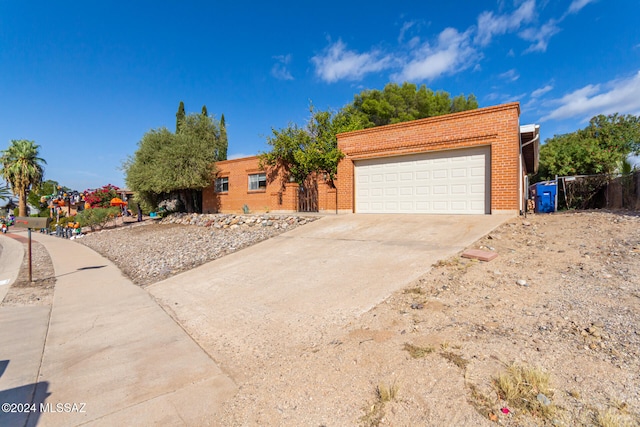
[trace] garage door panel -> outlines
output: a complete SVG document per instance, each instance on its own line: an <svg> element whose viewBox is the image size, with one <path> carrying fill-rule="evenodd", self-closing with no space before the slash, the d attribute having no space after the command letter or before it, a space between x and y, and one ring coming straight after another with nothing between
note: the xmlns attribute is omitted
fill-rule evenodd
<svg viewBox="0 0 640 427"><path fill-rule="evenodd" d="M385 213L409 213L413 212L428 213L471 213L480 214L489 213L490 163L490 147L479 147L475 148L393 157L372 159L355 162L356 187L356 212ZM368 193L359 191L363 187L368 189ZM361 179L365 174L369 179Z"/></svg>
<svg viewBox="0 0 640 427"><path fill-rule="evenodd" d="M468 209L468 205L466 201L458 200L460 201L452 201L450 206L452 210L464 211Z"/></svg>
<svg viewBox="0 0 640 427"><path fill-rule="evenodd" d="M463 195L465 195L469 192L467 187L469 187L466 185L452 185L451 188L451 194L454 195L458 194Z"/></svg>
<svg viewBox="0 0 640 427"><path fill-rule="evenodd" d="M471 173L471 176L477 177L481 177L485 175L485 168L483 167L474 167L470 169Z"/></svg>
<svg viewBox="0 0 640 427"><path fill-rule="evenodd" d="M444 169L433 170L433 179L447 179L448 175L448 170Z"/></svg>
<svg viewBox="0 0 640 427"><path fill-rule="evenodd" d="M417 196L418 195L426 195L430 194L430 187L424 186L416 186L415 191Z"/></svg>

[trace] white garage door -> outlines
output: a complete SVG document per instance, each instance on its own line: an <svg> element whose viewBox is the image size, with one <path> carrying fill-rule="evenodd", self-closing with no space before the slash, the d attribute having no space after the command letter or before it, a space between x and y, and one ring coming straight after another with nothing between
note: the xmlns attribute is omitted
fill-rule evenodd
<svg viewBox="0 0 640 427"><path fill-rule="evenodd" d="M462 214L481 214L490 213L490 147L479 147L475 148L363 160L355 162L356 213L439 213Z"/></svg>

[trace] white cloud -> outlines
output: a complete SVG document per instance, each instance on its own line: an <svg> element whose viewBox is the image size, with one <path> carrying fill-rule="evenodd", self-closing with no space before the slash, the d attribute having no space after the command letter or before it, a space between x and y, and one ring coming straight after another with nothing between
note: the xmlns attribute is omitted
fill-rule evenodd
<svg viewBox="0 0 640 427"><path fill-rule="evenodd" d="M567 14L577 13L578 12L583 8L590 3L592 3L596 0L573 0L569 7L567 11Z"/></svg>
<svg viewBox="0 0 640 427"><path fill-rule="evenodd" d="M477 28L477 33L474 42L482 46L488 45L494 35L500 35L517 30L523 24L531 22L535 16L535 0L526 0L520 7L510 14L494 15L494 13L489 11L482 12L478 17Z"/></svg>
<svg viewBox="0 0 640 427"><path fill-rule="evenodd" d="M455 28L447 28L439 34L436 46L425 43L410 54L408 61L404 61L401 71L392 75L391 78L396 81L410 81L431 80L442 75L457 72L470 67L479 56L475 49L470 46L470 31L463 33L459 33Z"/></svg>
<svg viewBox="0 0 640 427"><path fill-rule="evenodd" d="M617 112L623 114L640 114L640 71L630 78L616 80L602 84L588 85L553 101L558 107L543 117L541 121L557 119L564 119L576 117L587 119L598 114L611 114Z"/></svg>
<svg viewBox="0 0 640 427"><path fill-rule="evenodd" d="M381 71L390 67L392 60L391 56L383 54L381 51L375 50L365 53L358 53L354 51L347 50L345 45L341 40L329 46L321 53L311 58L311 62L316 66L316 75L326 82L331 83L342 79L351 80L359 80L367 74L373 72Z"/></svg>
<svg viewBox="0 0 640 427"><path fill-rule="evenodd" d="M405 22L402 27L400 31L400 33L398 37L398 43L402 43L404 40L405 33L412 27L416 24L415 23L414 21L409 21L411 22Z"/></svg>
<svg viewBox="0 0 640 427"><path fill-rule="evenodd" d="M498 75L499 78L507 80L511 82L518 80L520 76L515 69L511 69L507 71Z"/></svg>
<svg viewBox="0 0 640 427"><path fill-rule="evenodd" d="M281 55L273 57L278 61L273 65L271 71L271 75L276 78L280 80L292 80L294 79L292 75L288 69L288 65L291 60L291 54L287 55Z"/></svg>
<svg viewBox="0 0 640 427"><path fill-rule="evenodd" d="M519 35L523 39L534 43L527 48L524 53L533 52L545 52L547 48L550 38L561 31L557 24L557 20L552 19L539 28L529 28L522 31Z"/></svg>
<svg viewBox="0 0 640 427"><path fill-rule="evenodd" d="M551 85L547 85L543 87L535 90L531 93L531 97L533 98L537 98L545 94L553 89L553 86Z"/></svg>

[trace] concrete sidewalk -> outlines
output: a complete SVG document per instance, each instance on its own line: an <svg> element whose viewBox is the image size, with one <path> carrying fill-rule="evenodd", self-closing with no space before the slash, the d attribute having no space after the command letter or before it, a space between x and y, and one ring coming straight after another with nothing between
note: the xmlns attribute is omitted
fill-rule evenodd
<svg viewBox="0 0 640 427"><path fill-rule="evenodd" d="M12 382L10 390L0 390L3 396L20 397L21 387L29 387L30 378L36 378L35 404L43 403L48 412L31 412L28 425L64 426L79 425L208 425L212 414L221 403L235 392L236 386L186 332L168 316L144 290L133 284L111 263L90 249L75 242L35 233L31 237L45 246L51 256L57 280L41 365L23 367L23 384ZM4 321L7 310L0 310L0 328L14 336L7 347L3 346L0 360L8 360L10 368L26 355L20 344L30 338L22 336L22 330L32 327L28 317L11 316L17 323L9 325ZM0 426L5 423L0 412Z"/></svg>

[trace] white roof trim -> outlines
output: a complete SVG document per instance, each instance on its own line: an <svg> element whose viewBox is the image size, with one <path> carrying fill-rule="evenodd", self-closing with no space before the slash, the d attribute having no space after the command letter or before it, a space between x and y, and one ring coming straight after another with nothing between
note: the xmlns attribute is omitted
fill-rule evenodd
<svg viewBox="0 0 640 427"><path fill-rule="evenodd" d="M520 133L535 133L539 130L540 126L541 125L533 124L528 124L526 125L521 125L520 128Z"/></svg>

